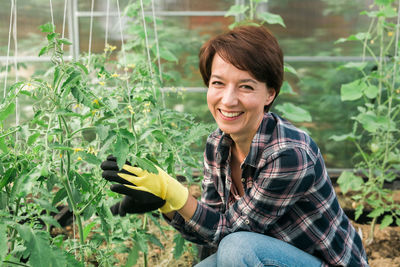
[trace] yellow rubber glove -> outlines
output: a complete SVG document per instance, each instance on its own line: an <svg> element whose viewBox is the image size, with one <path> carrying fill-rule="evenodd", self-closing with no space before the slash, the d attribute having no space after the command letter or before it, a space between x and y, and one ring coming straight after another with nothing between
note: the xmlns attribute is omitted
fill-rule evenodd
<svg viewBox="0 0 400 267"><path fill-rule="evenodd" d="M166 200L166 204L160 208L161 212L166 213L176 210L182 209L188 198L188 189L161 169L156 166L158 170L158 174L150 173L147 171L137 167L135 167L125 164L122 168L130 174L118 172L118 176L135 185L124 185L133 189L144 191L154 194L162 199Z"/></svg>

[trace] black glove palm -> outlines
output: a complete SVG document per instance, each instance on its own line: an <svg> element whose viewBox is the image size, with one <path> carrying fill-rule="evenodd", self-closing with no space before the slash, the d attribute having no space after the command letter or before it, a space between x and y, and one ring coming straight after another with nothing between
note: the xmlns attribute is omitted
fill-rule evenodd
<svg viewBox="0 0 400 267"><path fill-rule="evenodd" d="M116 160L112 155L108 156L106 161L102 162L101 169L103 170L102 177L109 181L116 182L119 184L114 184L110 186L111 191L121 194L125 195L122 201L115 204L110 208L113 215L117 215L124 216L128 213L142 213L152 211L162 207L166 201L148 192L133 189L125 186L126 185L134 185L118 176L118 173L123 173L127 171L123 170L119 170ZM125 163L130 165L130 162Z"/></svg>

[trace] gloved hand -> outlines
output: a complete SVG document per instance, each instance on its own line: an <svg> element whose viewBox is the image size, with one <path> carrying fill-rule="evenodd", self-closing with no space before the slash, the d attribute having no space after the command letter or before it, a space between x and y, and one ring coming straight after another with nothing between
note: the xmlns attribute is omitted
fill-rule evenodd
<svg viewBox="0 0 400 267"><path fill-rule="evenodd" d="M167 213L172 211L182 209L188 198L188 189L181 184L158 167L158 174L152 173L137 167L134 167L128 164L125 164L122 171L117 173L117 176L102 176L107 180L119 183L131 189L150 193L166 201L165 205L160 208L163 213Z"/></svg>
<svg viewBox="0 0 400 267"><path fill-rule="evenodd" d="M102 177L110 181L115 181L121 184L115 184L111 185L110 189L114 192L125 195L122 201L115 204L110 208L113 215L117 215L124 216L128 213L143 213L155 210L160 208L165 205L166 201L162 199L155 195L145 191L138 190L127 187L126 185L135 185L117 176L119 172L124 173L129 173L124 170L119 170L116 160L116 158L112 156L108 156L106 161L101 164L101 169L103 170ZM130 165L129 162L125 163Z"/></svg>

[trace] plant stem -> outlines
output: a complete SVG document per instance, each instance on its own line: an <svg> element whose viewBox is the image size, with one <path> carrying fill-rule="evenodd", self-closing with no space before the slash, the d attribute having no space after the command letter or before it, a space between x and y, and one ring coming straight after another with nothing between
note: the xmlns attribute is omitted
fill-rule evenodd
<svg viewBox="0 0 400 267"><path fill-rule="evenodd" d="M146 230L147 224L147 214L144 214L143 223L143 230ZM144 252L143 254L144 260L144 267L147 267L148 266L147 259L147 253Z"/></svg>
<svg viewBox="0 0 400 267"><path fill-rule="evenodd" d="M254 9L253 0L249 0L250 9L250 13L249 14L250 20L254 20Z"/></svg>
<svg viewBox="0 0 400 267"><path fill-rule="evenodd" d="M83 213L85 209L89 206L98 195L103 192L103 190L108 183L107 180L102 187L101 190L100 190L86 203L84 207L82 207L79 211L78 209L77 214L79 214L79 215Z"/></svg>
<svg viewBox="0 0 400 267"><path fill-rule="evenodd" d="M13 229L13 231L11 235L11 238L10 238L12 241L10 251L13 251L15 246L15 241L16 229ZM19 211L21 198L18 198L16 204L15 212L14 217L17 217Z"/></svg>

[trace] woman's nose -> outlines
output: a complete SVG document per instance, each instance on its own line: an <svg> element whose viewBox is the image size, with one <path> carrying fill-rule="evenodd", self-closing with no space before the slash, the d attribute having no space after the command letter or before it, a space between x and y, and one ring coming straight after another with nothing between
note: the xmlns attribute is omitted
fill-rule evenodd
<svg viewBox="0 0 400 267"><path fill-rule="evenodd" d="M228 106L232 106L237 104L238 102L238 98L237 93L234 87L233 86L229 86L225 89L227 90L224 90L221 102L222 102L223 105Z"/></svg>

